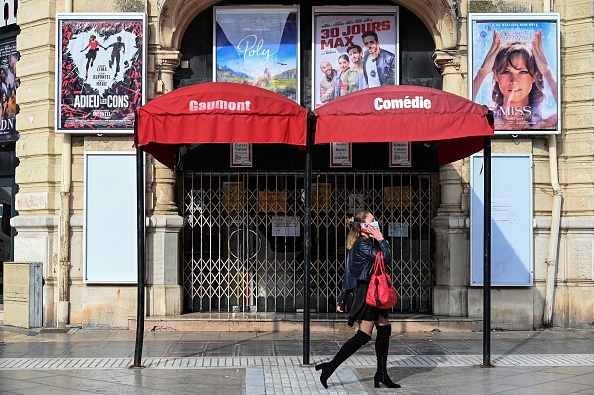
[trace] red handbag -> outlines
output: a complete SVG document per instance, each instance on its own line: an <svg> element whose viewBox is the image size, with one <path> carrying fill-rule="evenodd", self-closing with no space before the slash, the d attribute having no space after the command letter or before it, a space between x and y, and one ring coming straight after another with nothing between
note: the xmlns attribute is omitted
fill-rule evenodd
<svg viewBox="0 0 594 395"><path fill-rule="evenodd" d="M398 298L392 280L385 265L383 252L379 251L376 256L372 274L370 280L369 286L366 297L366 301L370 306L382 309L389 309L396 305Z"/></svg>

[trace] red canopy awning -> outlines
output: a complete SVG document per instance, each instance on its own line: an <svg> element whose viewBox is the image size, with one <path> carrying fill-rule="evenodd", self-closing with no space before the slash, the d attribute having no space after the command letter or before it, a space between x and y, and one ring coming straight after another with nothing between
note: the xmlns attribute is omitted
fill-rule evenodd
<svg viewBox="0 0 594 395"><path fill-rule="evenodd" d="M170 168L174 168L174 155L178 146L184 144L213 143L283 143L295 145L306 145L308 111L293 101L279 94L254 86L233 83L211 82L180 88L151 101L138 109L138 119L135 132L138 144L147 152Z"/></svg>
<svg viewBox="0 0 594 395"><path fill-rule="evenodd" d="M336 99L313 111L317 118L316 124L315 143L344 142L384 142L431 141L438 148L440 165L464 158L483 149L485 136L493 136L494 129L487 119L488 108L456 95L436 89L417 86L396 85L361 90Z"/></svg>

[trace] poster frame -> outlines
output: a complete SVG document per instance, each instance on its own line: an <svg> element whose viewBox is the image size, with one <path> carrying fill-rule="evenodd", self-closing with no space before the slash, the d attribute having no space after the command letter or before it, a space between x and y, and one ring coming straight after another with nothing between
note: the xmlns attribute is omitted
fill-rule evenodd
<svg viewBox="0 0 594 395"><path fill-rule="evenodd" d="M137 284L137 258L138 252L134 243L138 234L135 208L137 200L137 192L135 184L136 172L136 151L85 151L83 160L84 172L83 211L83 284ZM114 185L121 188L117 194L112 193ZM124 167L116 159L126 160ZM118 226L113 228L113 220L119 221ZM110 166L119 171L105 170ZM140 199L147 199L144 194ZM104 248L107 244L111 248Z"/></svg>
<svg viewBox="0 0 594 395"><path fill-rule="evenodd" d="M20 136L17 125L16 117L20 112L20 107L18 103L18 93L21 82L18 73L18 64L20 60L20 53L17 49L17 40L18 34L13 33L0 37L0 48L2 49L3 63L6 59L6 67L5 71L6 75L12 73L12 84L6 87L8 106L9 111L3 112L0 128L0 145L14 143L19 140ZM8 52L3 50L8 48L12 46L12 51ZM10 65L15 59L13 72ZM13 99L12 90L16 93ZM0 68L4 69L3 65L0 64ZM9 118L4 115L11 114Z"/></svg>
<svg viewBox="0 0 594 395"><path fill-rule="evenodd" d="M531 153L499 153L492 155L491 204L491 285L496 286L529 287L534 285L534 241L533 232L534 204L533 200L534 176L533 157ZM483 286L484 260L483 232L484 228L484 154L475 154L470 157L470 216L469 220L470 234L470 287ZM505 269L511 264L519 264L515 270L505 271L499 268L499 262L503 262Z"/></svg>
<svg viewBox="0 0 594 395"><path fill-rule="evenodd" d="M300 104L301 96L301 90L300 63L301 59L300 52L300 28L300 5L294 5L263 6L255 5L253 6L249 5L247 6L217 6L213 7L213 81L217 82L217 51L218 47L217 42L217 16L222 10L222 13L229 12L227 13L237 12L242 15L257 15L266 12L292 12L296 13L297 32L295 46L296 44L296 78L296 97L295 102Z"/></svg>
<svg viewBox="0 0 594 395"><path fill-rule="evenodd" d="M128 122L125 127L113 128L106 127L88 128L67 128L61 127L62 95L61 87L62 85L62 52L60 47L62 39L61 28L64 21L80 22L133 21L138 21L142 23L142 53L140 58L142 62L141 73L140 100L136 105L130 104L134 114L137 108L145 104L146 100L146 81L147 45L147 19L145 13L135 12L126 12L124 13L56 13L56 30L55 34L56 44L56 58L55 98L54 127L56 133L81 134L89 134L96 133L100 135L104 133L115 134L134 134L134 118L132 117Z"/></svg>
<svg viewBox="0 0 594 395"><path fill-rule="evenodd" d="M399 23L400 24L399 18L400 14L399 6L396 5L392 6L366 6L363 13L360 7L350 6L316 6L312 7L312 22L311 20L312 32L311 44L312 52L312 61L311 68L312 72L311 99L311 109L313 110L321 105L316 105L316 87L320 81L314 76L318 75L320 59L317 51L316 36L317 29L316 18L322 15L330 16L334 15L338 16L349 15L353 15L353 17L362 18L368 17L380 14L393 14L395 19L395 26L392 30L394 31L395 76L395 85L399 85L400 69ZM364 55L366 51L363 45L361 45Z"/></svg>
<svg viewBox="0 0 594 395"><path fill-rule="evenodd" d="M551 22L555 23L556 28L554 52L557 56L553 64L555 68L553 75L556 81L557 88L556 89L557 100L556 105L556 128L554 129L498 129L496 124L495 135L539 135L560 134L562 129L562 108L561 104L562 100L561 83L561 43L560 31L561 29L559 13L469 13L468 18L467 30L468 36L468 99L477 102L473 97L473 83L474 77L477 71L473 64L473 58L476 52L475 49L478 38L474 38L473 27L475 22L492 23L522 23ZM546 95L552 93L547 83ZM490 41L492 37L488 37L480 39ZM481 87L487 82L483 81Z"/></svg>

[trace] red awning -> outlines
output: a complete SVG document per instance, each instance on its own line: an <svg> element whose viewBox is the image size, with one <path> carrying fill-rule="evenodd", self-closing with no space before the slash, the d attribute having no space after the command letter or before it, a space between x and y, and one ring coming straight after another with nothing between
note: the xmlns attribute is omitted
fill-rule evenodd
<svg viewBox="0 0 594 395"><path fill-rule="evenodd" d="M464 158L483 149L485 136L493 136L494 129L487 119L488 108L456 95L436 89L416 86L396 85L361 90L336 99L316 109L313 113L317 116L315 138L315 143L344 142L382 142L431 141L438 148L440 165Z"/></svg>
<svg viewBox="0 0 594 395"><path fill-rule="evenodd" d="M138 142L145 151L170 168L174 168L174 155L178 145L205 143L283 143L295 145L305 145L307 132L307 110L288 98L268 90L252 86L233 83L211 82L180 88L151 101L138 109L138 119L135 132Z"/></svg>

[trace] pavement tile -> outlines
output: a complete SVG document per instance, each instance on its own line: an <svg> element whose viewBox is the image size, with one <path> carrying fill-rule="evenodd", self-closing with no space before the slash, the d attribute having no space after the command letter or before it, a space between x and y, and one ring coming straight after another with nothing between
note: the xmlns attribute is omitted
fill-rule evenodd
<svg viewBox="0 0 594 395"><path fill-rule="evenodd" d="M146 332L143 344L143 360L147 367L143 369L128 369L134 355L135 333L131 331L116 331L72 328L67 334L4 327L0 325L0 375L0 392L8 394L80 394L83 387L86 393L117 394L217 394L372 394L392 391L372 388L375 365L374 340L339 368L329 381L332 385L326 391L319 382L319 373L310 365L302 366L303 334L299 332ZM588 366L572 366L594 358L594 331L530 331L524 332L491 332L491 362L497 366L490 368L480 368L483 334L474 332L468 333L394 333L390 344L389 373L393 380L403 385L397 394L522 394L553 395L569 393L594 395L594 363L586 362ZM352 334L313 332L310 338L310 362L329 360ZM18 369L6 370L8 358L16 358ZM98 369L106 363L118 369ZM548 364L552 361L563 366L531 366ZM38 356L45 356L51 359L34 359ZM416 364L423 367L405 367Z"/></svg>

